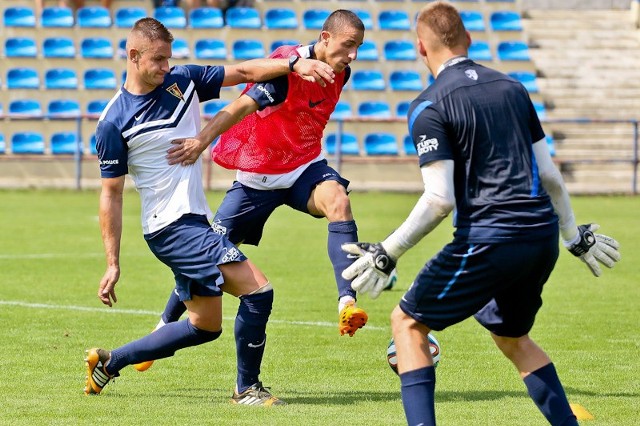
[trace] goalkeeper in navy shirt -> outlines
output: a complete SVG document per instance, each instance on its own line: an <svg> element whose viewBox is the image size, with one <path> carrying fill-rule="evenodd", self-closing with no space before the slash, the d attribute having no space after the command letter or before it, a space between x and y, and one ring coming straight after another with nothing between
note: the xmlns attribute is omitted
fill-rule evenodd
<svg viewBox="0 0 640 426"><path fill-rule="evenodd" d="M435 82L413 101L408 112L409 132L417 149L425 190L407 219L381 243L356 243L344 245L343 249L361 257L342 274L352 280L352 287L375 298L381 292L388 274L402 255L421 240L455 209L453 241L426 263L391 315L391 325L396 348L403 403L408 425L434 425L435 369L425 336L432 330L442 330L472 316L489 331L498 348L515 365L532 399L552 425L577 425L552 361L528 336L542 302L541 292L557 261L559 233L568 250L585 262L596 277L601 273L599 262L610 268L620 259L617 242L613 238L593 233L599 227L594 224L576 226L568 195L561 176L551 159L541 126L527 92L520 83L499 72L483 67L466 57L471 40L455 7L445 2L433 2L419 12L416 25L418 50L430 72L436 77Z"/></svg>
<svg viewBox="0 0 640 426"><path fill-rule="evenodd" d="M188 318L170 324L144 337L112 350L93 348L87 351L87 369L86 394L99 394L111 379L127 366L172 356L177 350L215 340L222 332L222 293L226 292L240 299L234 330L237 343L238 375L232 401L239 404L271 406L284 403L266 389L259 380L260 368L266 342L265 332L273 301L273 289L264 274L244 256L242 252L225 237L213 231L209 223L213 215L208 206L202 185L201 162L190 165L169 165L165 158L173 140L193 136L200 131L200 103L219 96L221 87L274 78L295 71L310 81L324 85L333 82L333 70L326 64L315 60L303 59L292 68L287 59L258 59L228 66L204 66L192 65L169 67L173 37L163 24L153 18L142 18L135 23L127 39L127 77L100 117L96 131L97 148L102 180L99 216L107 263L106 270L99 284L98 298L109 307L117 301L115 287L120 277L120 250L123 197L126 174L130 176L141 198L142 231L151 250L158 259L171 268L175 278L175 292L188 309Z"/></svg>

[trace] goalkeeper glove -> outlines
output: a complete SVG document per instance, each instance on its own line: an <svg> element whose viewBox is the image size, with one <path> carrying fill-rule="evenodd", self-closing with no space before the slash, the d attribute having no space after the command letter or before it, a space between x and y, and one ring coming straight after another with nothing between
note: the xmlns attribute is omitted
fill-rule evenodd
<svg viewBox="0 0 640 426"><path fill-rule="evenodd" d="M351 287L356 291L362 293L368 292L371 298L376 299L390 280L389 276L396 266L396 262L386 251L381 243L372 244L368 243L357 242L343 244L341 248L347 253L359 256L356 261L342 272L342 277L348 280L352 280Z"/></svg>
<svg viewBox="0 0 640 426"><path fill-rule="evenodd" d="M564 241L565 247L575 256L580 258L589 268L594 276L598 277L602 274L598 261L611 269L614 266L615 262L619 261L621 257L618 251L619 243L614 239L608 236L594 233L600 226L596 224L587 224L578 226L578 234L572 242Z"/></svg>

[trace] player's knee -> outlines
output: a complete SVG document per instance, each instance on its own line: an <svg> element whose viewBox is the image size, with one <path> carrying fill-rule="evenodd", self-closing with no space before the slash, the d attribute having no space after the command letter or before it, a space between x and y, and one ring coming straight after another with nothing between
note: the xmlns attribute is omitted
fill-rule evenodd
<svg viewBox="0 0 640 426"><path fill-rule="evenodd" d="M410 317L398 306L396 306L393 310L390 316L391 327L394 335L397 333L401 333L412 326L414 320Z"/></svg>
<svg viewBox="0 0 640 426"><path fill-rule="evenodd" d="M513 337L499 336L492 333L492 337L496 345L507 358L512 359L520 353L527 350L528 343L529 339L528 336L517 337Z"/></svg>

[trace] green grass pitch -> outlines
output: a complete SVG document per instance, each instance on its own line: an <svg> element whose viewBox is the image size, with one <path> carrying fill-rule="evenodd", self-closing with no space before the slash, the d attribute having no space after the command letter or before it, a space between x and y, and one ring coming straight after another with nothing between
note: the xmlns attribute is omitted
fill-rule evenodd
<svg viewBox="0 0 640 426"><path fill-rule="evenodd" d="M141 235L138 194L126 192L121 260L122 276L117 288L118 303L111 309L103 306L95 295L105 267L97 215L99 194L95 191L0 191L0 424L12 425L339 425L403 425L404 421L397 378L386 364L385 352L390 336L388 316L421 265L451 238L450 218L399 261L399 284L376 300L363 297L358 304L369 312L370 322L352 338L338 335L336 293L332 270L326 254L326 221L311 218L283 207L271 217L260 248L243 246L244 252L267 273L275 288L275 304L268 330L267 348L261 376L266 386L290 404L282 408L235 407L229 403L235 377L233 321L238 300L224 296L224 335L213 343L180 351L172 358L161 360L143 374L129 367L98 396L84 396L84 349L94 346L114 348L151 331L172 287L172 275L149 251ZM597 222L602 232L620 240L623 261L596 280L580 262L563 249L555 271L545 289L543 306L531 335L553 358L572 403L583 405L594 417L586 425L637 425L640 421L640 291L637 286L640 275L640 202L634 197L573 197L578 223ZM436 407L439 424L453 426L510 425L534 426L547 424L528 397L513 367L498 352L487 333L471 319L437 334L443 355L437 371ZM417 194L352 193L351 198L362 241L379 241L403 221L417 199ZM223 194L209 193L210 204L214 211Z"/></svg>

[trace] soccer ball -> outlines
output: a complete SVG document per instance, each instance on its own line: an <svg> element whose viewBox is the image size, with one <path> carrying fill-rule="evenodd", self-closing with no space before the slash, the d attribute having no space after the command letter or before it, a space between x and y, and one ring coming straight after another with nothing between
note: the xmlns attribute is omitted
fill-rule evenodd
<svg viewBox="0 0 640 426"><path fill-rule="evenodd" d="M427 336L430 349L434 364L436 368L440 360L441 354L440 344L436 338L430 333ZM387 350L387 360L390 367L397 375L398 373L397 364L396 349L394 340L391 337Z"/></svg>

